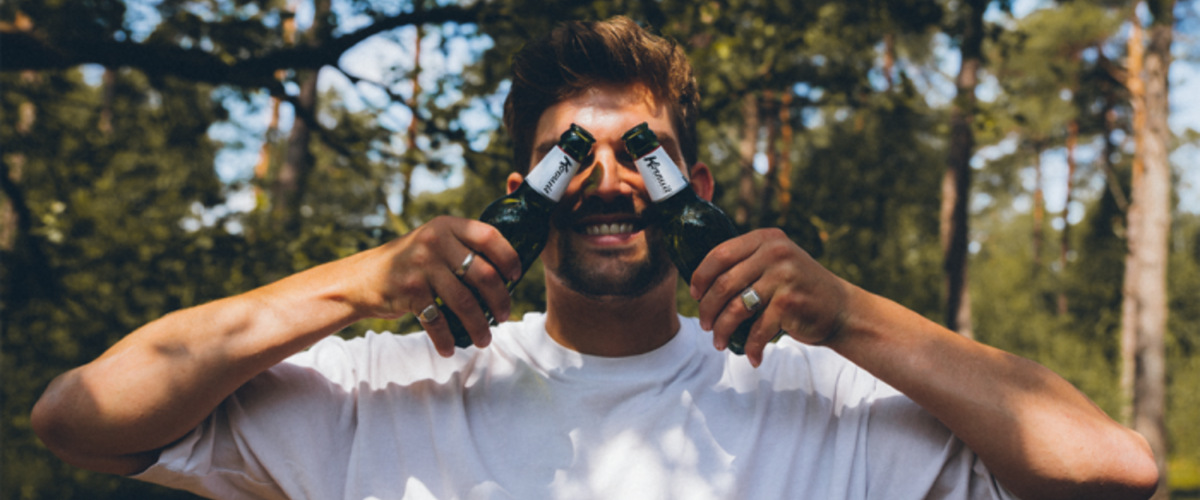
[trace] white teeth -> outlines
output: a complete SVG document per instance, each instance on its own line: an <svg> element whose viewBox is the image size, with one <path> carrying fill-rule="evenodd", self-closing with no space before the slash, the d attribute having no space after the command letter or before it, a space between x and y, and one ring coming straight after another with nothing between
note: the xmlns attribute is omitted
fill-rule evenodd
<svg viewBox="0 0 1200 500"><path fill-rule="evenodd" d="M633 232L633 225L628 223L615 223L613 224L602 224L590 225L586 227L586 233L589 235L602 235L623 234Z"/></svg>

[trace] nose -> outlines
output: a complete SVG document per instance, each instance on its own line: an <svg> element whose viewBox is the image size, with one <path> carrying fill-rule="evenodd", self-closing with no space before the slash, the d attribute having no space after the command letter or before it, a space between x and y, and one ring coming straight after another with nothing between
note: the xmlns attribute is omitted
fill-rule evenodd
<svg viewBox="0 0 1200 500"><path fill-rule="evenodd" d="M634 187L630 184L633 180L630 176L635 169L632 163L626 165L618 154L610 147L598 147L593 150L593 160L584 172L587 176L582 187L582 194L584 198L595 197L607 202L623 197L633 197Z"/></svg>

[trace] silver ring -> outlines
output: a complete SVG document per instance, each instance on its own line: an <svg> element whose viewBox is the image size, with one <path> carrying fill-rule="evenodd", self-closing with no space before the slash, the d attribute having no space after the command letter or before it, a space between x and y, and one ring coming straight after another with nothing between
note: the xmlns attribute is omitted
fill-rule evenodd
<svg viewBox="0 0 1200 500"><path fill-rule="evenodd" d="M417 315L417 319L422 322L425 323L431 322L435 320L439 317L439 310L436 304L431 304L425 308Z"/></svg>
<svg viewBox="0 0 1200 500"><path fill-rule="evenodd" d="M472 250L468 254L460 266L455 272L455 276L461 279L467 272L474 259L476 255Z"/></svg>
<svg viewBox="0 0 1200 500"><path fill-rule="evenodd" d="M749 287L744 290L740 296L740 298L745 308L749 311L754 312L761 304L761 298L752 287Z"/></svg>

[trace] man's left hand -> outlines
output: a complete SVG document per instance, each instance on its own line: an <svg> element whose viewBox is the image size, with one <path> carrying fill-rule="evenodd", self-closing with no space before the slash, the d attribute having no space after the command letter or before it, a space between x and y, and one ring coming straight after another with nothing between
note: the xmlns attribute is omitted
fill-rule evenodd
<svg viewBox="0 0 1200 500"><path fill-rule="evenodd" d="M757 230L727 241L713 249L696 270L691 279L690 293L699 303L699 317L702 328L713 331L715 347L724 349L738 325L763 311L751 330L745 346L745 354L754 366L760 365L765 347L781 329L802 343L818 344L835 336L847 320L849 299L854 287L826 269L786 236L779 228ZM740 297L751 287L758 296L761 303L753 310L748 309Z"/></svg>

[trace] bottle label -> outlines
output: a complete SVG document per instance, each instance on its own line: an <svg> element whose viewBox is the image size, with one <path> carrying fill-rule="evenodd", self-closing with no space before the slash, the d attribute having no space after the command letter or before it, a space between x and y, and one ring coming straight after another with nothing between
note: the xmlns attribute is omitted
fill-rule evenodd
<svg viewBox="0 0 1200 500"><path fill-rule="evenodd" d="M559 146L555 146L547 154L529 173L525 180L538 192L555 202L559 201L565 192L567 186L579 167L579 163L562 150Z"/></svg>
<svg viewBox="0 0 1200 500"><path fill-rule="evenodd" d="M655 202L668 198L683 188L687 186L688 182L683 176L682 172L661 146L635 161L651 199Z"/></svg>

